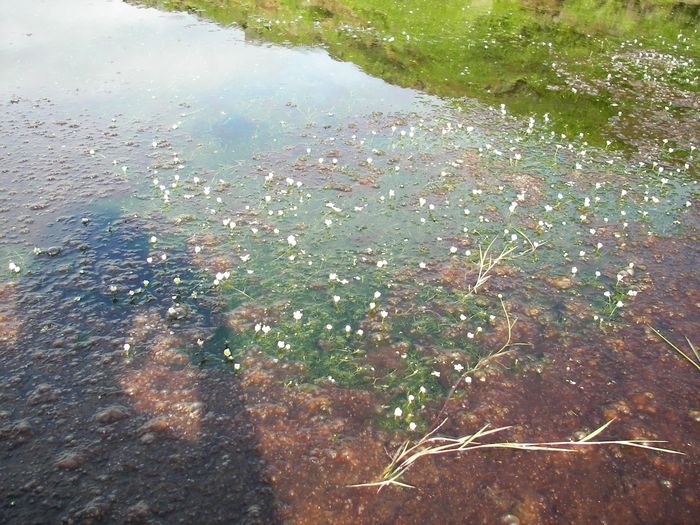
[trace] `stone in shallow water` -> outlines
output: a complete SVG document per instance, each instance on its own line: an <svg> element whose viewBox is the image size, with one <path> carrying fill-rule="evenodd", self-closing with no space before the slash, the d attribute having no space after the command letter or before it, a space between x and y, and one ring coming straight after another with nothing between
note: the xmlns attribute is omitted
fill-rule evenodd
<svg viewBox="0 0 700 525"><path fill-rule="evenodd" d="M153 443L156 439L156 435L152 432L148 432L143 435L140 439L141 443L145 444L149 444Z"/></svg>
<svg viewBox="0 0 700 525"><path fill-rule="evenodd" d="M120 405L112 405L98 412L95 416L95 420L100 423L106 424L110 424L121 420L130 417L130 414L127 408Z"/></svg>
<svg viewBox="0 0 700 525"><path fill-rule="evenodd" d="M68 470L75 469L81 466L85 461L85 457L81 454L77 452L73 451L68 451L59 455L59 456L54 464L56 468Z"/></svg>
<svg viewBox="0 0 700 525"><path fill-rule="evenodd" d="M507 514L503 516L502 516L500 520L500 524L501 523L504 525L519 525L520 523L520 519L516 516L512 514Z"/></svg>
<svg viewBox="0 0 700 525"><path fill-rule="evenodd" d="M140 427L139 432L146 434L160 433L169 432L171 427L169 421L164 417L155 417L150 420L144 424Z"/></svg>
<svg viewBox="0 0 700 525"><path fill-rule="evenodd" d="M569 288L573 286L573 281L571 278L564 276L557 276L549 279L549 283L556 288L560 290L564 290Z"/></svg>
<svg viewBox="0 0 700 525"><path fill-rule="evenodd" d="M52 389L51 385L44 383L37 386L32 392L27 399L27 403L31 405L43 404L56 401L59 397L59 391Z"/></svg>
<svg viewBox="0 0 700 525"><path fill-rule="evenodd" d="M145 522L150 514L150 508L148 504L144 501L140 501L135 504L129 507L127 511L126 522L129 523L141 523Z"/></svg>
<svg viewBox="0 0 700 525"><path fill-rule="evenodd" d="M84 508L79 511L75 517L82 523L95 523L105 518L111 506L111 501L103 497L97 497L90 501Z"/></svg>

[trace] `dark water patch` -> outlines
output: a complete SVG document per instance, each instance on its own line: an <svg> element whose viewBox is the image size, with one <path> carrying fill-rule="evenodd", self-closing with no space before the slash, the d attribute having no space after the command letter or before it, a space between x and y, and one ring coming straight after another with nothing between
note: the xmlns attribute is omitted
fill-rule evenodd
<svg viewBox="0 0 700 525"><path fill-rule="evenodd" d="M189 357L181 351L198 330L179 330L180 335L173 337L173 323L161 309L162 295L177 296L176 289L159 289L157 270L151 274L145 259L149 248L137 220L94 217L88 228L78 232L61 257L42 260L15 285L3 288L4 318L17 329L3 331L2 444L3 465L2 490L5 504L0 512L8 524L47 519L85 522L103 520L136 521L205 519L213 523L224 522L268 523L276 521L271 491L264 480L264 464L257 454L255 428L246 414L241 391L231 374L219 370L199 371L188 367ZM112 301L113 294L106 290L111 281L126 289L148 276L154 283L155 305L147 301ZM86 250L71 251L73 243L89 244ZM68 269L56 271L55 266L62 258ZM188 317L190 325L202 318ZM116 295L129 297L124 289ZM129 340L133 349L123 345Z"/></svg>

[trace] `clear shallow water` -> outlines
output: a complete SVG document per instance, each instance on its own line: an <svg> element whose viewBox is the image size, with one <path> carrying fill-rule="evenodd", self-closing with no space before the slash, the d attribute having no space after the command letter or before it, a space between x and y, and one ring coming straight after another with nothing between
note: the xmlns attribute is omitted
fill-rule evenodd
<svg viewBox="0 0 700 525"><path fill-rule="evenodd" d="M106 2L68 3L56 11L4 5L2 55L3 95L3 268L8 268L2 290L2 419L4 519L11 522L176 521L408 522L519 519L523 522L644 522L643 515L683 522L695 513L697 410L693 395L698 376L646 327L656 326L680 343L697 329L697 178L691 137L643 166L613 151L567 140L546 126L471 102L468 110L452 110L449 103L384 83L322 52L247 43L239 30L220 28L190 17ZM416 490L347 488L377 477L402 439L417 439L446 416L445 434L462 435L486 425L515 425L511 439L565 439L617 417L610 437L666 439L686 457L610 448L571 457L529 455L507 451L419 463L405 478ZM512 354L466 374L507 341L506 311L515 319ZM479 287L478 256L493 240L492 257L511 249Z"/></svg>

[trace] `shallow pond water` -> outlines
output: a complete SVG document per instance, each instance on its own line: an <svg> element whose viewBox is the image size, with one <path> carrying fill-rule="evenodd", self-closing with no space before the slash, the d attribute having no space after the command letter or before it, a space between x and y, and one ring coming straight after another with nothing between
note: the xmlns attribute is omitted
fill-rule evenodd
<svg viewBox="0 0 700 525"><path fill-rule="evenodd" d="M445 49L427 16L415 47L400 49L373 27L380 13L386 27L402 27L405 18L387 8L359 12L362 2L320 4L300 15L291 3L210 11L212 2L168 2L166 7L199 12L228 27L187 14L99 0L61 2L0 3L0 107L0 260L3 276L0 282L0 520L9 523L275 523L689 523L700 513L697 440L700 434L699 371L653 331L657 329L693 361L700 318L698 288L697 45L692 8L679 7L656 31L646 25L642 40L597 24L593 43L567 47L561 34L577 34L592 18L561 16L539 29L557 41L568 93L602 82L574 59L602 45L594 66L614 64L621 76L639 73L639 83L609 82L607 95L569 99L555 88L528 106L527 89L458 88L429 70L410 83L392 75L420 51L429 57ZM420 458L396 480L409 486L352 486L377 481L403 442L420 443L422 436L462 436L508 425L484 442L535 443L577 440L612 420L596 440L617 441L568 453L494 448ZM473 4L511 47L536 18L531 4ZM604 119L584 122L556 109L571 102L588 116L605 100ZM477 23L470 41L446 30L460 50L484 41ZM654 441L680 455L619 444L636 439ZM607 109L632 104L630 88L640 102L618 119ZM510 64L489 58L506 79ZM652 66L670 71L665 78L649 77Z"/></svg>

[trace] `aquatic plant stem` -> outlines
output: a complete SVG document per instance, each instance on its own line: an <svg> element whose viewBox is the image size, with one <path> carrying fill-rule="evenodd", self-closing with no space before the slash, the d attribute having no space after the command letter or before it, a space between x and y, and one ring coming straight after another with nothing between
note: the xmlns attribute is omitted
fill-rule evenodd
<svg viewBox="0 0 700 525"><path fill-rule="evenodd" d="M690 363L697 369L700 371L700 356L691 341L686 337L686 341L693 352L696 360L694 360L680 349L668 339L659 331L653 327L650 327L656 334L674 350Z"/></svg>
<svg viewBox="0 0 700 525"><path fill-rule="evenodd" d="M447 418L440 425L424 436L412 447L407 440L392 458L391 463L383 470L380 481L351 485L348 487L376 487L380 490L388 486L393 485L409 488L416 488L411 485L398 481L419 459L429 456L460 453L484 449L506 449L530 451L571 453L588 446L606 446L613 445L638 448L664 453L684 455L682 452L653 445L666 442L657 440L632 439L626 440L608 440L594 441L593 439L603 432L615 419L608 421L577 441L523 442L502 442L484 443L479 440L488 436L513 428L509 426L490 429L489 425L485 425L475 433L456 438L433 436L445 423Z"/></svg>
<svg viewBox="0 0 700 525"><path fill-rule="evenodd" d="M460 383L468 375L473 373L483 367L496 358L501 357L511 352L510 347L527 345L529 343L512 343L512 330L518 318L511 320L502 297L498 296L503 310L507 326L508 333L506 342L496 351L481 359L477 362L475 366L466 369L453 384L440 410L434 419L431 427L435 427L436 423L441 420L449 402Z"/></svg>

